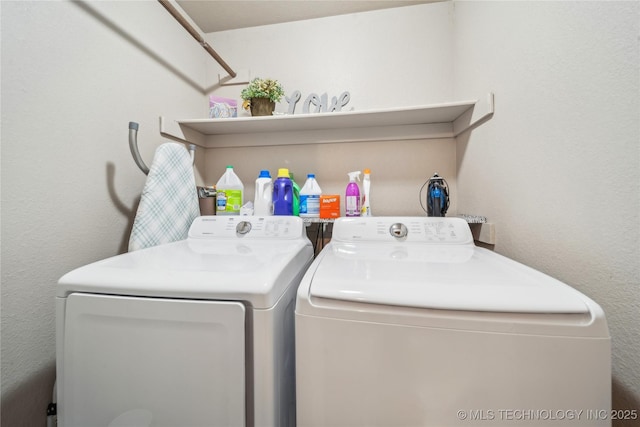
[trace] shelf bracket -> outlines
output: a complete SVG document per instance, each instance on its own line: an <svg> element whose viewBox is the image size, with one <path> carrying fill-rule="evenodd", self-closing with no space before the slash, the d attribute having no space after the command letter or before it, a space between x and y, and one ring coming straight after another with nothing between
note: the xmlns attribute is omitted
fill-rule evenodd
<svg viewBox="0 0 640 427"><path fill-rule="evenodd" d="M200 147L207 148L205 137L202 133L179 125L176 121L168 119L163 116L159 116L159 122L160 134L164 137L175 141L189 144L193 144Z"/></svg>
<svg viewBox="0 0 640 427"><path fill-rule="evenodd" d="M250 81L250 69L239 69L237 73L236 77L231 77L230 75L226 75L218 74L218 81L221 86L235 85L248 84Z"/></svg>
<svg viewBox="0 0 640 427"><path fill-rule="evenodd" d="M474 240L476 241L491 245L495 245L496 241L495 224L491 223L471 223L469 224Z"/></svg>
<svg viewBox="0 0 640 427"><path fill-rule="evenodd" d="M490 92L483 100L479 100L473 108L471 108L464 113L453 122L453 137L457 137L463 133L474 129L489 120L493 116L495 109L495 101L494 93Z"/></svg>

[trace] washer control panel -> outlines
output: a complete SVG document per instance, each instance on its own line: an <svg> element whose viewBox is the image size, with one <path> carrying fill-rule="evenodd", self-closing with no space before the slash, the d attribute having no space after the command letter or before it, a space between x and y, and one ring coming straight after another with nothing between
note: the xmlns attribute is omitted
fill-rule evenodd
<svg viewBox="0 0 640 427"><path fill-rule="evenodd" d="M364 242L368 241L375 242L415 242L431 244L473 244L473 238L468 223L461 218L423 217L364 217L362 218L340 218L335 221L332 240L340 242Z"/></svg>
<svg viewBox="0 0 640 427"><path fill-rule="evenodd" d="M305 232L303 220L301 218L292 216L221 216L202 216L195 219L190 228L188 237L191 239L236 238L263 239L294 239L302 237Z"/></svg>

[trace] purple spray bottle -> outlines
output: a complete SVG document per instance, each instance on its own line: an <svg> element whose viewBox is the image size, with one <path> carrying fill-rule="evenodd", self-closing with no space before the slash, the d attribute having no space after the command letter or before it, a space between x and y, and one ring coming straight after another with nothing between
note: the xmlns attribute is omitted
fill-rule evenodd
<svg viewBox="0 0 640 427"><path fill-rule="evenodd" d="M348 217L356 217L360 216L361 204L360 192L359 187L356 181L360 179L359 177L361 173L360 171L349 172L348 174L350 181L346 188L345 196L345 215Z"/></svg>

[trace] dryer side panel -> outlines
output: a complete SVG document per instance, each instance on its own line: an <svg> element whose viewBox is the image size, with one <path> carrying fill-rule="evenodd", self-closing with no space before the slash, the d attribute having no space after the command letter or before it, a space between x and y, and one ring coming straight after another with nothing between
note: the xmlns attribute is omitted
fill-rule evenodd
<svg viewBox="0 0 640 427"><path fill-rule="evenodd" d="M245 425L245 306L237 302L204 301L125 297L84 294L72 294L67 299L65 312L62 357L62 400L58 403L60 423L63 427L101 425L203 426Z"/></svg>

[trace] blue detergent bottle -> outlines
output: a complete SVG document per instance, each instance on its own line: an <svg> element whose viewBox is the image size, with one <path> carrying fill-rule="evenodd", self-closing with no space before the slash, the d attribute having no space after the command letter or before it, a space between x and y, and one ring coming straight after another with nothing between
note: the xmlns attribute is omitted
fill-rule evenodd
<svg viewBox="0 0 640 427"><path fill-rule="evenodd" d="M273 192L273 215L293 215L293 198L294 198L292 181L289 176L289 172L287 168L280 168L278 171L278 175L274 183Z"/></svg>

